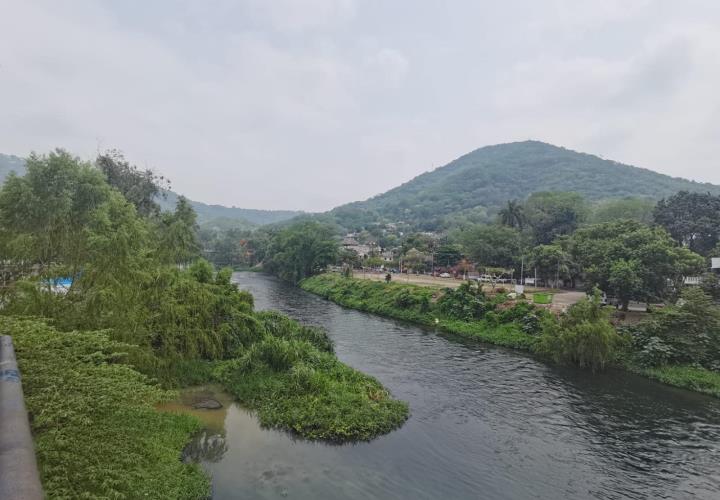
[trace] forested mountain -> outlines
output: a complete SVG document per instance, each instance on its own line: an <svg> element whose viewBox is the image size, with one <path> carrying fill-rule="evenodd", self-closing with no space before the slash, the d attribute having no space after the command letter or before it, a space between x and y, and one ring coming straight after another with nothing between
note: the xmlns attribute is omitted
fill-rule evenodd
<svg viewBox="0 0 720 500"><path fill-rule="evenodd" d="M405 222L417 228L436 229L466 218L476 221L491 220L508 200L527 198L532 192L549 191L574 191L592 201L633 196L657 199L669 196L681 190L720 194L720 186L675 178L642 168L635 167L536 141L527 141L483 147L467 154L438 169L421 175L400 186L365 201L352 203L335 208L331 212L339 223L348 228L354 228L378 220L389 222Z"/></svg>
<svg viewBox="0 0 720 500"><path fill-rule="evenodd" d="M244 224L255 225L262 225L275 223L290 219L303 213L299 211L279 210L269 210L249 209L234 207L228 207L221 205L212 205L194 201L190 202L198 216L198 220L201 224L207 222L215 220L223 220L226 226L229 219L234 219L239 221L240 225ZM175 206L178 195L171 191L166 193L165 199L157 200L163 209L170 209Z"/></svg>
<svg viewBox="0 0 720 500"><path fill-rule="evenodd" d="M245 228L284 221L301 214L299 211L275 210L262 210L227 207L219 205L212 205L190 200L190 203L198 215L198 222L202 224L217 221L222 221L217 225ZM24 159L19 157L0 153L0 184L2 184L9 173L14 170L18 175L24 175L26 168ZM168 191L163 199L158 200L163 210L172 210L175 206L178 196L175 192Z"/></svg>

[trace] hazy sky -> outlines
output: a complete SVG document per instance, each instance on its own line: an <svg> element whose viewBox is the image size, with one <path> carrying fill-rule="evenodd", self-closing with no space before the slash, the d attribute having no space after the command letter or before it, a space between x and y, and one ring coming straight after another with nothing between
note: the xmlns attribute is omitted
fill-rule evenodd
<svg viewBox="0 0 720 500"><path fill-rule="evenodd" d="M88 159L99 149L120 148L136 164L151 167L172 178L175 189L196 200L244 207L319 210L374 195L483 145L533 138L674 175L720 184L720 1L546 0L489 1L371 0L221 0L174 1L142 0L73 1L0 0L0 152L22 155L61 146Z"/></svg>

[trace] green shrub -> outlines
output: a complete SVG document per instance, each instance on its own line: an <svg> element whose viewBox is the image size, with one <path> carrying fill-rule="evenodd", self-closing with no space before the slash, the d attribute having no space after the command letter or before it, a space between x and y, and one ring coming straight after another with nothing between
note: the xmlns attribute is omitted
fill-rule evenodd
<svg viewBox="0 0 720 500"><path fill-rule="evenodd" d="M584 299L574 305L557 321L546 318L543 323L542 335L536 347L537 352L547 356L558 362L574 364L582 368L589 368L594 371L602 369L616 357L618 349L622 344L622 340L608 319L606 312L602 308L597 290L593 297Z"/></svg>
<svg viewBox="0 0 720 500"><path fill-rule="evenodd" d="M209 495L208 479L197 465L184 464L180 459L182 449L192 433L199 429L199 423L192 417L157 412L153 405L174 396L149 383L146 377L119 361L128 347L110 340L105 332L61 332L39 321L0 317L0 333L12 335L23 379L23 389L32 427L43 486L48 499L101 498L202 499Z"/></svg>
<svg viewBox="0 0 720 500"><path fill-rule="evenodd" d="M311 326L305 326L290 318L282 314L272 311L263 311L255 315L262 324L267 332L276 337L290 339L304 340L310 343L322 351L328 352L332 353L334 349L332 341L327 334L322 328Z"/></svg>
<svg viewBox="0 0 720 500"><path fill-rule="evenodd" d="M711 369L720 370L720 309L714 303L711 297L698 288L686 288L677 304L654 312L650 318L629 329L632 337L632 346L635 358L638 363L645 366L659 366L665 364L696 364Z"/></svg>
<svg viewBox="0 0 720 500"><path fill-rule="evenodd" d="M213 277L214 271L213 266L207 260L203 259L198 259L189 267L189 272L198 282L203 283L210 283Z"/></svg>
<svg viewBox="0 0 720 500"><path fill-rule="evenodd" d="M438 308L441 313L450 318L463 320L467 321L482 318L486 313L492 309L492 305L487 300L482 288L476 283L468 281L462 284L456 289L445 289L443 295L438 301Z"/></svg>

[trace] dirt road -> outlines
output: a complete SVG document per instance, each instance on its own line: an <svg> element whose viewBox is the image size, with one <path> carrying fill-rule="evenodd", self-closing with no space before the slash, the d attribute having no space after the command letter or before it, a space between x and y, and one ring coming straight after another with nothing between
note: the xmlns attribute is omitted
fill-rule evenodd
<svg viewBox="0 0 720 500"><path fill-rule="evenodd" d="M401 274L392 274L392 281L399 283L406 283L437 288L458 288L464 281L460 279L435 277L427 275ZM549 289L526 286L524 291L531 293L538 291L548 291L554 294L552 307L560 311L564 311L569 307L585 297L585 293L581 291L569 290L549 290ZM356 271L352 277L359 279L365 279L377 281L384 281L387 273L363 272ZM504 287L511 290L515 287L511 284L498 284L497 287ZM491 286L485 283L484 288L486 291L490 290Z"/></svg>

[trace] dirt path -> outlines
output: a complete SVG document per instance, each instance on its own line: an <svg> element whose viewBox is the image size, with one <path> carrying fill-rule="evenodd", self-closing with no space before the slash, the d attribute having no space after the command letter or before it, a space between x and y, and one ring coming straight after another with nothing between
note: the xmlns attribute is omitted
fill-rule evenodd
<svg viewBox="0 0 720 500"><path fill-rule="evenodd" d="M392 281L398 283L405 283L438 288L458 288L464 281L460 279L435 277L427 275L401 274L392 274ZM538 291L548 291L553 293L553 298L552 307L557 310L563 312L569 307L585 297L585 292L573 290L552 290L527 286L525 287L526 292L531 293ZM352 277L359 279L366 279L376 281L384 281L387 273L361 272L356 271ZM512 290L514 285L509 284L498 284L497 287L503 287ZM490 286L486 284L483 289L489 290Z"/></svg>

